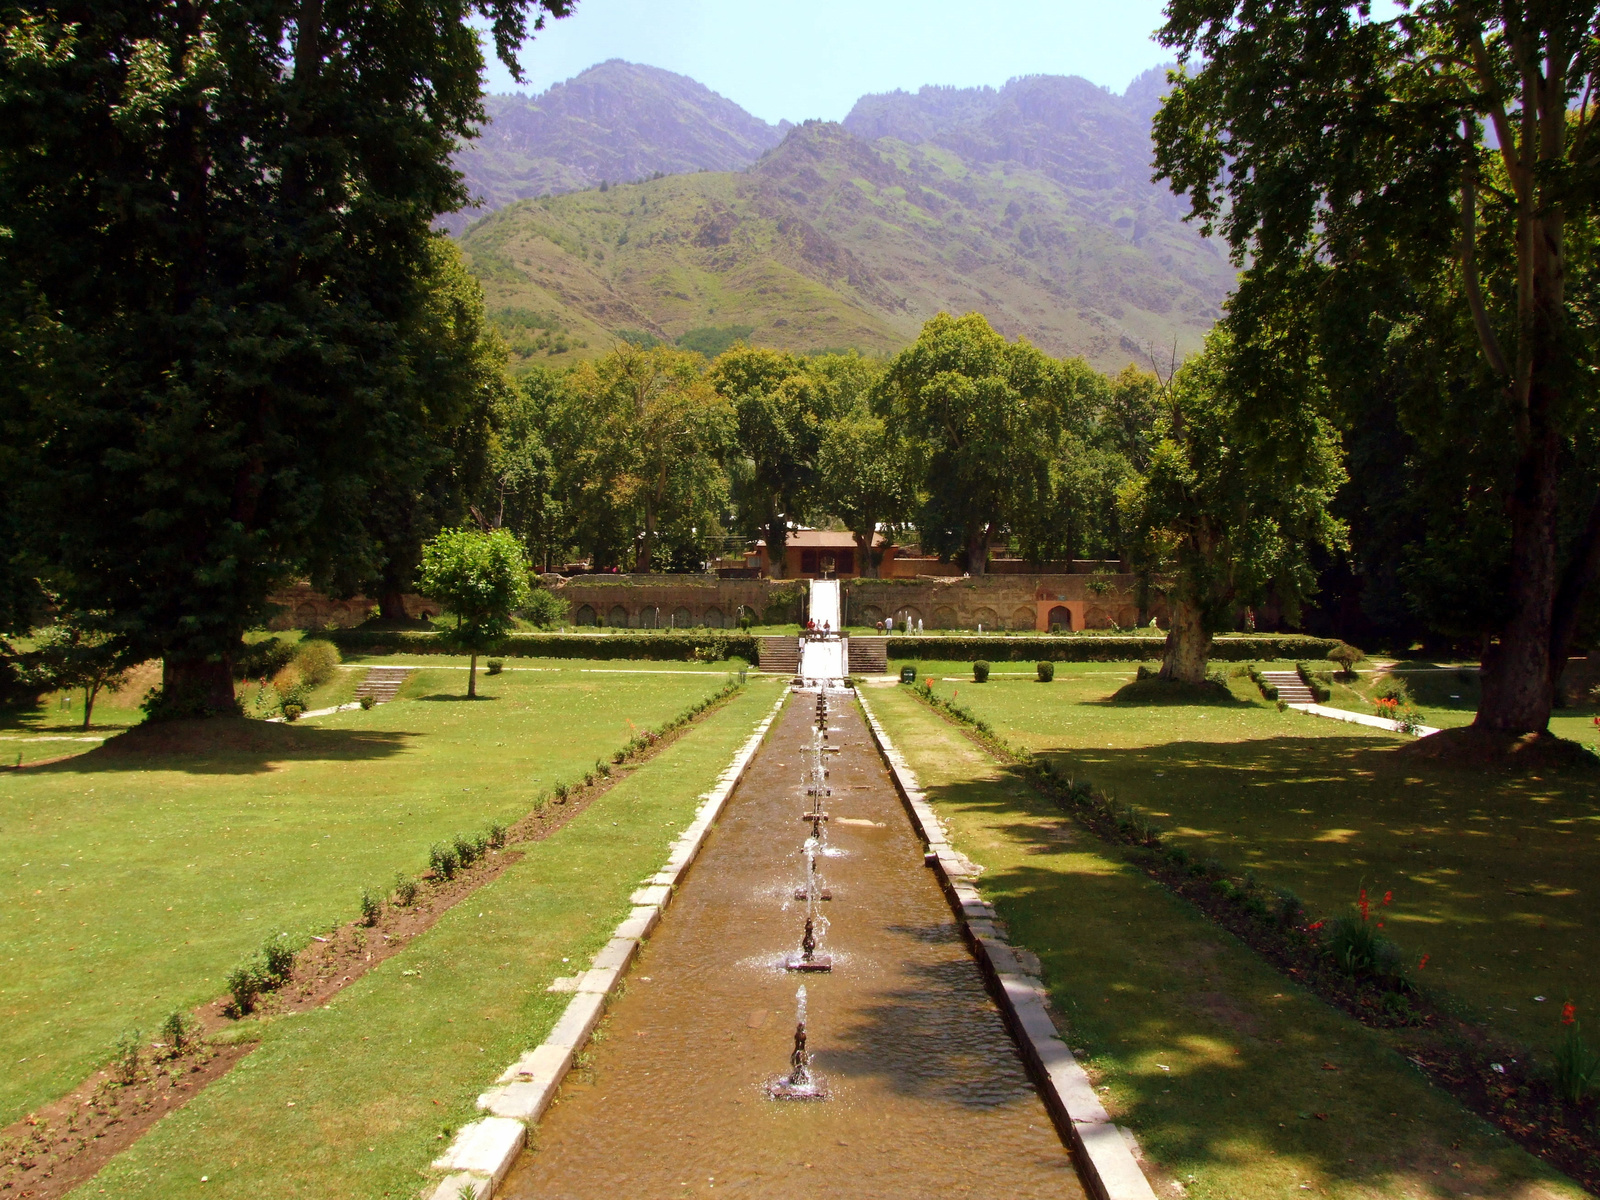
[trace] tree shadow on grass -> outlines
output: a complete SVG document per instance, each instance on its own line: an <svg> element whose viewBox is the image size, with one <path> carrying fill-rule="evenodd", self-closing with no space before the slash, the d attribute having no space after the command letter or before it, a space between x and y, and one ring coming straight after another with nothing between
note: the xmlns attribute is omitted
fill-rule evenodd
<svg viewBox="0 0 1600 1200"><path fill-rule="evenodd" d="M425 696L411 697L407 699L424 702L483 702L500 700L500 697L493 695L479 695L471 697L464 694L444 693L436 693Z"/></svg>
<svg viewBox="0 0 1600 1200"><path fill-rule="evenodd" d="M1383 1037L1303 996L1293 984L1159 886L1119 866L1119 854L1062 816L1054 804L1002 777L928 787L928 798L943 811L977 817L1021 847L1027 858L985 871L981 886L1009 924L1015 943L1039 953L1064 1039L1112 1072L1122 1122L1130 1126L1158 1161L1190 1167L1209 1162L1263 1195L1285 1185L1288 1172L1304 1170L1386 1195L1403 1179L1408 1195L1520 1195L1535 1176L1522 1156L1491 1139L1470 1139L1477 1122L1445 1094L1433 1090L1386 1048ZM1277 1155L1294 1159L1293 1168L1274 1168Z"/></svg>
<svg viewBox="0 0 1600 1200"><path fill-rule="evenodd" d="M64 760L23 768L22 775L143 771L171 771L207 775L246 775L271 771L276 763L293 760L328 761L361 761L387 758L399 753L422 734L399 731L334 729L233 718L204 719L139 725L91 750Z"/></svg>

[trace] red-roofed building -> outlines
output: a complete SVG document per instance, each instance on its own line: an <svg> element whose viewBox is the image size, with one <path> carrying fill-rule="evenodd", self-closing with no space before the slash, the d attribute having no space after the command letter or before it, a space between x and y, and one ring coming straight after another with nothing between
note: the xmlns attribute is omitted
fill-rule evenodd
<svg viewBox="0 0 1600 1200"><path fill-rule="evenodd" d="M853 533L802 529L789 532L785 545L783 577L791 579L828 578L853 578L862 575L862 565ZM746 565L759 570L764 576L771 573L766 541L758 541L752 554L746 556ZM889 566L898 548L887 544L882 534L874 534L873 546L884 553L879 574L890 575Z"/></svg>

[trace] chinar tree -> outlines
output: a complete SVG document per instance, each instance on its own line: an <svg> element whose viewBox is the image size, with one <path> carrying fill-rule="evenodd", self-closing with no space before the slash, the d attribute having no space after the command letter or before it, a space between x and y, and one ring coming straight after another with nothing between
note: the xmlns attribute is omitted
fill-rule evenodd
<svg viewBox="0 0 1600 1200"><path fill-rule="evenodd" d="M30 542L69 608L106 613L109 629L140 653L162 656L168 712L235 711L231 660L276 584L310 566L326 572L347 550L366 556L364 466L406 380L405 335L425 299L435 217L467 199L449 158L482 120L479 18L515 74L514 49L547 14L565 15L569 0L397 0L380 6L348 0L273 0L251 5L112 1L0 7L0 347L11 351L0 389L8 490Z"/></svg>
<svg viewBox="0 0 1600 1200"><path fill-rule="evenodd" d="M1203 684L1212 637L1231 626L1239 606L1275 597L1291 619L1316 582L1309 549L1342 544L1344 529L1327 508L1344 477L1335 429L1309 405L1285 406L1288 415L1262 419L1250 393L1260 381L1239 358L1225 327L1212 333L1202 354L1187 361L1170 382L1145 471L1124 485L1117 500L1141 566L1163 581L1171 620L1159 677L1172 683Z"/></svg>
<svg viewBox="0 0 1600 1200"><path fill-rule="evenodd" d="M1363 2L1173 0L1160 36L1183 64L1154 126L1158 169L1190 202L1206 229L1220 228L1240 262L1252 263L1246 308L1272 311L1275 291L1301 288L1310 274L1322 297L1339 293L1342 277L1392 269L1419 295L1438 295L1434 282L1447 272L1471 361L1448 367L1455 378L1484 377L1473 417L1490 443L1509 448L1508 470L1474 487L1482 507L1499 506L1505 527L1504 598L1486 654L1476 727L1502 736L1544 733L1580 604L1600 568L1600 490L1564 486L1584 465L1579 437L1596 407L1589 314L1571 286L1571 234L1598 214L1600 42L1596 4L1419 0L1388 20L1374 20ZM1401 421L1426 419L1409 404L1401 392Z"/></svg>
<svg viewBox="0 0 1600 1200"><path fill-rule="evenodd" d="M1024 341L1009 343L977 312L957 318L941 312L925 324L917 340L894 359L883 377L879 404L887 413L891 435L910 443L924 489L916 518L923 547L961 561L969 575L984 574L990 542L1014 520L1046 506L1050 495L1053 451L1058 439L1062 392L1070 385L1059 364Z"/></svg>

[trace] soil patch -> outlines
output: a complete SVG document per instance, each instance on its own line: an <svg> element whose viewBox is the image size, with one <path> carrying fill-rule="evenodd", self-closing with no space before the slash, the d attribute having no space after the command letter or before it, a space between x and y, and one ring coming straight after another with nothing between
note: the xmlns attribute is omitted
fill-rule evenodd
<svg viewBox="0 0 1600 1200"><path fill-rule="evenodd" d="M180 1051L158 1043L142 1043L135 1054L96 1073L65 1096L0 1131L0 1196L17 1200L58 1200L82 1184L163 1118L234 1067L259 1042L259 1021L317 1008L435 924L443 914L524 857L515 844L541 841L567 824L629 774L644 765L729 699L731 691L720 694L693 718L664 734L649 733L611 774L575 788L522 817L506 834L510 849L494 850L446 880L426 871L409 906L386 900L376 922L353 921L316 938L296 954L293 967L280 987L260 995L251 1015L235 1020L226 1015L232 996L223 995L191 1012L192 1038ZM213 718L136 727L153 730L155 750L136 745L132 753L200 753L196 746L270 751L292 743L298 729L237 718Z"/></svg>
<svg viewBox="0 0 1600 1200"><path fill-rule="evenodd" d="M1110 697L1110 702L1121 704L1166 705L1207 704L1233 706L1239 703L1225 684L1213 680L1197 684L1148 678L1126 684Z"/></svg>
<svg viewBox="0 0 1600 1200"><path fill-rule="evenodd" d="M1471 725L1442 731L1419 739L1395 751L1397 757L1477 768L1496 768L1515 771L1579 770L1592 772L1600 770L1600 758L1583 745L1548 733L1516 734Z"/></svg>

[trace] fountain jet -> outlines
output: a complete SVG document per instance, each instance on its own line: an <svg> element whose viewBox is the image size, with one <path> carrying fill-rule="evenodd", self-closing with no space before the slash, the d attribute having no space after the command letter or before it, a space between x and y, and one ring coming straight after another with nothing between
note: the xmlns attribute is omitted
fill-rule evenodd
<svg viewBox="0 0 1600 1200"><path fill-rule="evenodd" d="M806 990L803 984L797 991L797 1022L790 1061L791 1069L790 1074L769 1080L766 1086L767 1095L774 1100L822 1100L827 1098L826 1087L810 1073L806 1026Z"/></svg>

